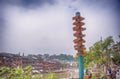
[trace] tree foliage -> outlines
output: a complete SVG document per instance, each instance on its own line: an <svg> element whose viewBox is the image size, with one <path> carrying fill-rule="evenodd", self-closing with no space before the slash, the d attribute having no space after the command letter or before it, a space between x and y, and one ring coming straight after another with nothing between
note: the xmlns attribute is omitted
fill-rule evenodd
<svg viewBox="0 0 120 79"><path fill-rule="evenodd" d="M84 62L85 67L88 67L94 65L94 63L96 63L100 65L107 64L107 65L111 64L112 59L113 61L113 63L119 62L120 60L120 55L119 51L116 51L112 48L114 44L115 44L113 39L112 36L107 37L105 40L101 40L97 42L92 46L89 48L89 51L86 51L87 54L84 59L85 64ZM111 58L111 54L112 54L114 58Z"/></svg>

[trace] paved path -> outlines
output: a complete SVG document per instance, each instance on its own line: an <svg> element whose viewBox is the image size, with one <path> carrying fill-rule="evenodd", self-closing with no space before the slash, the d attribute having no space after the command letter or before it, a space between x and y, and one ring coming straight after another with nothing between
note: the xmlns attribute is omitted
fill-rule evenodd
<svg viewBox="0 0 120 79"><path fill-rule="evenodd" d="M120 79L120 74L118 75L116 75L116 79Z"/></svg>
<svg viewBox="0 0 120 79"><path fill-rule="evenodd" d="M76 79L78 78L78 69L71 69L68 73L68 75L69 79L73 79L71 78Z"/></svg>
<svg viewBox="0 0 120 79"><path fill-rule="evenodd" d="M69 69L68 73L67 71L68 75L68 78L60 78L63 79L78 79L78 69Z"/></svg>

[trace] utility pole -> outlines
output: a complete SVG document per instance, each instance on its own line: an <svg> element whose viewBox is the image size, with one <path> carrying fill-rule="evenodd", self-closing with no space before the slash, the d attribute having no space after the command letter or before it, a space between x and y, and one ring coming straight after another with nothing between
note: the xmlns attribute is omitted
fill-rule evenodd
<svg viewBox="0 0 120 79"><path fill-rule="evenodd" d="M84 57L85 55L84 50L86 50L85 45L82 43L85 43L85 40L82 38L86 35L81 33L83 32L82 31L86 30L86 28L81 27L86 23L80 22L85 19L84 18L80 16L80 12L76 12L76 14L72 19L76 22L73 22L74 28L73 26L73 31L75 31L75 33L73 35L77 38L73 40L74 44L75 42L74 49L77 50L78 63L79 71L79 79L84 79Z"/></svg>

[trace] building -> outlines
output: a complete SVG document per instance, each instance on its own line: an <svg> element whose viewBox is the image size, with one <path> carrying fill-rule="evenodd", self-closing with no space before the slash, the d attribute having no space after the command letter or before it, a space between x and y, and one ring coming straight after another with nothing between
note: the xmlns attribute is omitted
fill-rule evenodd
<svg viewBox="0 0 120 79"><path fill-rule="evenodd" d="M19 68L22 67L22 61L21 56L14 54L1 52L0 55L0 67L6 66L7 67L11 67L9 68L15 67Z"/></svg>
<svg viewBox="0 0 120 79"><path fill-rule="evenodd" d="M1 52L0 55L0 67L7 66L5 67L16 68L23 68L27 66L32 66L33 70L41 70L39 71L43 70L42 71L54 70L58 70L64 67L62 65L59 61L51 60L44 60L39 56L35 55L27 56L22 55L24 56L22 56L15 54Z"/></svg>

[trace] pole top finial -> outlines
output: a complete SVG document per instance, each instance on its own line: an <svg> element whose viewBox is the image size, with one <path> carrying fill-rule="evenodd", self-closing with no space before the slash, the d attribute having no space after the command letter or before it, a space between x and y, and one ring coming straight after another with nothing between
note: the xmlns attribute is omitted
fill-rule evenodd
<svg viewBox="0 0 120 79"><path fill-rule="evenodd" d="M78 12L80 11L76 12L76 16L80 16L80 12Z"/></svg>

